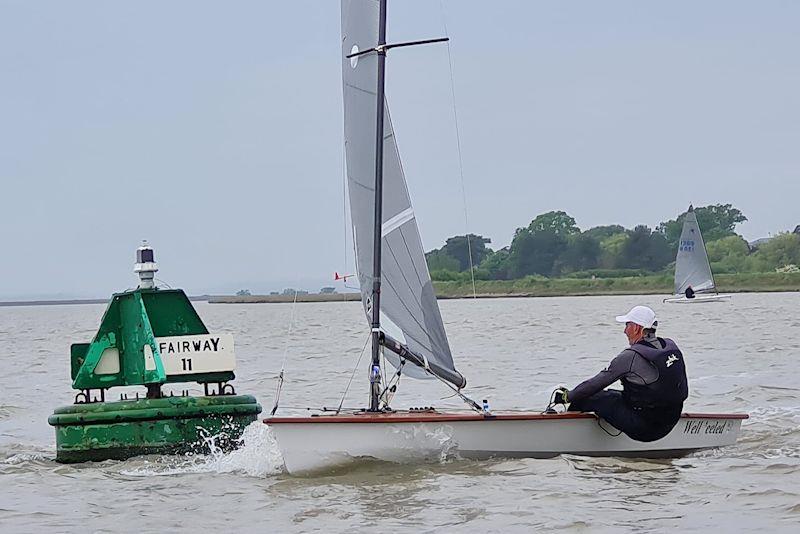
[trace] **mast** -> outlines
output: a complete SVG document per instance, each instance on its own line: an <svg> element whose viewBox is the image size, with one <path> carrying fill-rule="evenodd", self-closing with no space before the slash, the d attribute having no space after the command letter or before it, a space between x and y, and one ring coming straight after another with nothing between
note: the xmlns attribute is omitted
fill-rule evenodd
<svg viewBox="0 0 800 534"><path fill-rule="evenodd" d="M375 412L379 410L379 398L381 386L380 353L380 304L382 217L383 199L382 194L383 182L384 121L386 38L386 0L380 0L379 7L379 27L378 42L376 47L378 72L377 77L376 149L375 154L375 192L374 215L372 312L371 328L372 344L372 362L370 370L370 393L369 412Z"/></svg>

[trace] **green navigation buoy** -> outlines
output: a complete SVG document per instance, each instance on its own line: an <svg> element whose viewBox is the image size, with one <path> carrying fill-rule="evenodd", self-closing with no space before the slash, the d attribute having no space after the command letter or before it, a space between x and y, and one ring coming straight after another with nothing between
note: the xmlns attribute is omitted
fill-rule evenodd
<svg viewBox="0 0 800 534"><path fill-rule="evenodd" d="M186 295L181 289L158 289L153 282L157 269L152 248L145 242L137 251L136 272L141 280L138 288L113 295L92 343L79 343L71 345L71 373L73 389L79 390L73 405L57 408L47 420L56 430L56 461L67 463L127 458L143 454L172 454L192 451L207 452L212 437L216 447L227 449L235 447L245 427L256 419L262 408L252 395L236 395L233 386L235 363L233 337L229 334L210 334ZM187 390L167 396L162 391L163 384L197 382L204 386L204 396L190 396ZM145 386L146 392L122 393L118 402L106 402L106 390L119 386Z"/></svg>

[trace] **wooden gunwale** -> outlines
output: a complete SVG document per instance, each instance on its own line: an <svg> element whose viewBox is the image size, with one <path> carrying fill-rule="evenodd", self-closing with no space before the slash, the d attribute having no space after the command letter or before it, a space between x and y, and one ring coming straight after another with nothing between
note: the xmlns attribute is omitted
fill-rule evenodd
<svg viewBox="0 0 800 534"><path fill-rule="evenodd" d="M502 413L487 415L467 413L463 414L430 412L426 413L402 412L378 413L365 413L356 414L322 415L291 417L271 417L263 419L263 423L270 425L296 423L324 423L328 424L345 423L424 423L482 421L522 421L545 420L552 421L570 419L597 419L594 414L587 413L569 412L558 414L526 413ZM725 419L742 420L750 418L748 414L734 413L721 414L709 413L684 413L681 417L687 419Z"/></svg>

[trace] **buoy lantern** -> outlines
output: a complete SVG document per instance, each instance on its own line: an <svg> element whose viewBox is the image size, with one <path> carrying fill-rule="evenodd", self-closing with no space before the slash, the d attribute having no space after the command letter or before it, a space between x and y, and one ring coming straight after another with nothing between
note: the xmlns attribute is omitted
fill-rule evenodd
<svg viewBox="0 0 800 534"><path fill-rule="evenodd" d="M210 334L183 290L156 288L154 276L158 270L152 248L145 242L137 249L135 271L139 276L139 287L113 295L94 338L90 343L76 343L71 346L71 368L72 388L78 391L73 405L57 408L47 420L56 430L56 461L67 463L127 458L143 454L172 454L188 452L207 452L211 443L223 449L235 448L245 427L256 419L262 408L252 395L236 395L231 382L235 377L234 340L231 334ZM164 384L192 382L203 384L203 396L190 396L188 390L166 396L162 390ZM145 391L121 394L118 402L108 402L105 395L111 387L144 385Z"/></svg>

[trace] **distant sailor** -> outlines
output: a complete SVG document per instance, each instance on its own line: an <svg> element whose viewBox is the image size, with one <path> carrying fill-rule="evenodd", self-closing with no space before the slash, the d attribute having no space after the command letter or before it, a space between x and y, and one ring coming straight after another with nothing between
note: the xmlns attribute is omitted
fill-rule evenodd
<svg viewBox="0 0 800 534"><path fill-rule="evenodd" d="M695 292L692 288L691 286L688 286L685 291L685 296L687 299L691 299L695 297Z"/></svg>
<svg viewBox="0 0 800 534"><path fill-rule="evenodd" d="M671 339L655 337L657 322L655 312L647 306L635 306L625 315L616 317L616 322L625 323L624 331L631 345L613 359L606 369L572 389L558 388L555 394L555 402L559 404L569 404L569 411L593 412L635 440L645 442L654 441L667 435L679 420L688 392L688 384L683 356L679 348ZM622 383L623 391L603 389L618 380Z"/></svg>

